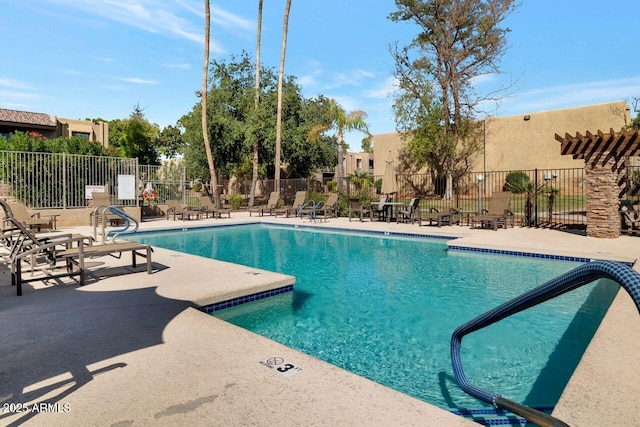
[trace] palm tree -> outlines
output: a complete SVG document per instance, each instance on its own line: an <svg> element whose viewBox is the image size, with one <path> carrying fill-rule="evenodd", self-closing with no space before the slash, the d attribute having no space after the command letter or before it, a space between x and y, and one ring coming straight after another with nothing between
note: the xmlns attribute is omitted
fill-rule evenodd
<svg viewBox="0 0 640 427"><path fill-rule="evenodd" d="M337 178L339 191L342 191L344 174L344 143L343 145L344 132L356 130L363 132L369 137L368 125L365 120L367 116L366 112L359 110L355 110L347 114L341 106L332 98L329 102L329 115L331 122L315 126L309 133L307 140L311 142L315 142L319 140L322 134L328 130L335 129L336 133L338 149L338 174Z"/></svg>
<svg viewBox="0 0 640 427"><path fill-rule="evenodd" d="M211 179L211 185L214 198L214 204L218 209L220 206L220 199L218 191L216 171L209 141L207 121L207 94L208 72L210 33L210 7L209 0L205 0L205 47L203 73L203 86L201 95L202 113L202 129L203 137Z"/></svg>
<svg viewBox="0 0 640 427"><path fill-rule="evenodd" d="M279 71L278 88L277 111L276 136L275 171L275 186L274 191L280 191L280 168L282 125L282 106L283 90L284 68L286 49L289 15L291 4L291 0L287 0L283 23L283 33L281 55Z"/></svg>
<svg viewBox="0 0 640 427"><path fill-rule="evenodd" d="M260 68L261 64L260 60L261 48L261 26L262 18L263 0L259 0L258 5L257 33L256 52L256 64L255 87L255 100L254 104L256 112L258 111L260 96ZM259 159L259 143L258 136L254 134L253 159L253 166L252 181L250 193L249 205L251 208L254 204L256 185L258 177Z"/></svg>

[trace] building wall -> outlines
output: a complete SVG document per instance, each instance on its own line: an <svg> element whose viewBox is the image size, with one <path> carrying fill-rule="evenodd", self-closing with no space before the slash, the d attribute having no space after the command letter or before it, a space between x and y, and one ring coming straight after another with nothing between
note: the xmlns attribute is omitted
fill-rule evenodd
<svg viewBox="0 0 640 427"><path fill-rule="evenodd" d="M575 160L570 156L561 156L560 151L560 143L555 140L555 133L563 136L567 133L574 135L578 132L584 134L588 131L595 133L599 130L608 133L611 127L617 132L630 122L630 109L624 100L580 107L530 113L500 118L489 117L485 118L485 156L481 152L476 160L474 171L484 171L530 170L537 168L557 169L564 168L580 168L584 166L584 160Z"/></svg>
<svg viewBox="0 0 640 427"><path fill-rule="evenodd" d="M373 168L370 168L370 163L373 163L373 153L363 152L349 152L344 156L345 176L352 175L356 171L365 171L371 174L373 173Z"/></svg>
<svg viewBox="0 0 640 427"><path fill-rule="evenodd" d="M598 131L609 132L611 127L617 132L630 122L630 109L624 100L607 103L571 108L522 114L504 117L487 117L484 122L484 150L477 154L472 170L476 172L489 171L503 171L540 169L581 168L585 165L583 160L575 160L570 156L561 156L560 151L560 143L554 139L556 133L563 136L567 133L574 135L578 132L584 134L588 131L594 133ZM404 144L397 132L374 135L374 149L377 161L374 167L374 175L384 174L385 160L390 156L398 165L398 155Z"/></svg>
<svg viewBox="0 0 640 427"><path fill-rule="evenodd" d="M401 138L399 133L395 132L387 133L374 135L374 152L375 158L373 174L375 176L383 176L387 160L392 160L397 167L400 152L405 143Z"/></svg>
<svg viewBox="0 0 640 427"><path fill-rule="evenodd" d="M107 122L99 121L81 120L77 120L61 118L57 118L58 126L57 136L62 137L70 137L76 134L82 134L87 135L89 141L101 143L105 149L108 145L108 139L109 131Z"/></svg>

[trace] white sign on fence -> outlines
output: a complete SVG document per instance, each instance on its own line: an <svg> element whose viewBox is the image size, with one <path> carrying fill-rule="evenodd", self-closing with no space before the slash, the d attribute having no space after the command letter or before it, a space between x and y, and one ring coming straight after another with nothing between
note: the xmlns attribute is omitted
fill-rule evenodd
<svg viewBox="0 0 640 427"><path fill-rule="evenodd" d="M118 175L118 200L134 200L137 198L136 189L136 179L135 175Z"/></svg>
<svg viewBox="0 0 640 427"><path fill-rule="evenodd" d="M91 200L93 199L92 195L94 192L97 193L103 193L105 192L105 188L104 186L96 185L86 185L85 188L85 199L87 200Z"/></svg>

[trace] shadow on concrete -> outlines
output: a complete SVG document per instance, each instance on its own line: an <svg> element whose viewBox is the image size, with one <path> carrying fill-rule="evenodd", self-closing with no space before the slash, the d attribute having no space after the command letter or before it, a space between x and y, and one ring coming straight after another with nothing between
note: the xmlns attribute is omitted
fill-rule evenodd
<svg viewBox="0 0 640 427"><path fill-rule="evenodd" d="M163 343L162 335L165 328L178 314L191 306L190 302L165 298L158 295L155 287L151 287L129 290L103 292L81 288L76 285L64 285L41 289L27 289L23 296L17 297L14 289L3 280L0 284L3 291L0 295L0 388L0 404L25 402L55 404L92 380L96 375L116 369L126 369L126 364L116 362L109 365L93 368L93 364L127 353ZM37 415L37 412L28 412L9 425L18 425ZM6 425L8 417L14 417L16 413L0 413L0 424ZM7 287L13 291L8 294Z"/></svg>

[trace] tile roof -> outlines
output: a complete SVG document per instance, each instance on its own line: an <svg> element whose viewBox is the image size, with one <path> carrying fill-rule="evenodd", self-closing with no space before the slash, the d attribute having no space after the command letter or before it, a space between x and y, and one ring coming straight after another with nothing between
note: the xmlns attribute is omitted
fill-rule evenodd
<svg viewBox="0 0 640 427"><path fill-rule="evenodd" d="M0 109L0 122L6 122L18 124L35 125L41 126L56 127L57 125L57 121L55 117L47 114L4 109Z"/></svg>

